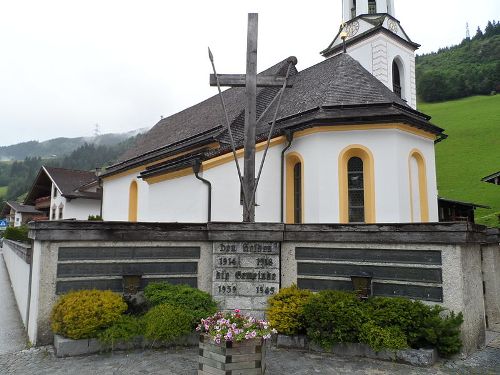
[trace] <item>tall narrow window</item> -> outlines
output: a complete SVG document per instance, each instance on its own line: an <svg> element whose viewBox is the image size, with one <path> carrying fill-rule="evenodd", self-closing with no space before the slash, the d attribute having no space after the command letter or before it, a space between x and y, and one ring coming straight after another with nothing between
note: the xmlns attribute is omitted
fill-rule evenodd
<svg viewBox="0 0 500 375"><path fill-rule="evenodd" d="M301 173L302 167L300 161L294 165L294 223L301 223L302 221L302 178Z"/></svg>
<svg viewBox="0 0 500 375"><path fill-rule="evenodd" d="M393 92L401 98L402 97L401 78L400 71L398 65L396 61L393 61L392 67L393 85Z"/></svg>
<svg viewBox="0 0 500 375"><path fill-rule="evenodd" d="M342 150L339 156L338 176L339 186L339 223L376 223L375 207L374 159L369 149L362 145L351 145Z"/></svg>
<svg viewBox="0 0 500 375"><path fill-rule="evenodd" d="M363 160L358 157L353 157L349 159L347 168L348 168L347 178L348 180L348 186L349 222L357 223L365 222L364 203L364 187L363 164Z"/></svg>
<svg viewBox="0 0 500 375"><path fill-rule="evenodd" d="M292 152L287 155L286 160L286 217L286 223L291 224L299 224L303 222L304 193L304 189L303 185L304 181L303 177L304 169L304 165L302 157L297 152Z"/></svg>
<svg viewBox="0 0 500 375"><path fill-rule="evenodd" d="M377 13L376 0L369 0L368 3L368 13L371 14L375 14Z"/></svg>
<svg viewBox="0 0 500 375"><path fill-rule="evenodd" d="M138 199L138 188L137 183L136 181L132 181L132 182L129 189L129 207L128 218L130 222L135 222L137 221Z"/></svg>

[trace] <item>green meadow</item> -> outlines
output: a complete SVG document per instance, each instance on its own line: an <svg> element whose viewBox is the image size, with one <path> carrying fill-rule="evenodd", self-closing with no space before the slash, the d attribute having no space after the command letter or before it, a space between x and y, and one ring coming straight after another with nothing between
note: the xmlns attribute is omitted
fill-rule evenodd
<svg viewBox="0 0 500 375"><path fill-rule="evenodd" d="M438 187L439 195L444 198L476 203L489 206L492 209L476 209L476 223L492 226L500 226L497 216L500 211L500 186L481 182L481 178L496 172L500 171L500 95L495 96L476 96L458 100L438 103L419 103L418 110L432 116L431 122L444 129L449 138L437 144L436 149Z"/></svg>

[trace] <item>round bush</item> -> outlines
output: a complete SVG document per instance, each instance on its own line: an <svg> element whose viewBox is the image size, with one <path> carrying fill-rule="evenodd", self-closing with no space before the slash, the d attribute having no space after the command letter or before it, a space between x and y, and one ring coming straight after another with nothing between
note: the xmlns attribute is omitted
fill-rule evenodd
<svg viewBox="0 0 500 375"><path fill-rule="evenodd" d="M175 306L167 304L161 304L150 309L144 317L145 331L145 337L151 340L169 342L189 333L193 331L192 323L193 317L188 310Z"/></svg>
<svg viewBox="0 0 500 375"><path fill-rule="evenodd" d="M211 295L198 289L185 285L175 285L163 282L161 283L151 283L146 286L145 291L145 296L147 301L154 306L167 303L172 306L180 307L190 311L193 319L192 324L193 328L198 324L201 319L213 315L217 310L217 305Z"/></svg>
<svg viewBox="0 0 500 375"><path fill-rule="evenodd" d="M344 292L329 290L325 290L314 295L308 300L304 306L304 317L307 324L307 336L314 342L326 348L333 346L335 344L345 342L358 342L358 335L361 325L367 320L361 303L354 294Z"/></svg>
<svg viewBox="0 0 500 375"><path fill-rule="evenodd" d="M139 336L143 335L144 331L144 322L143 317L127 315L123 315L110 326L98 333L98 339L104 344L110 345L112 349L116 343L124 342L128 342Z"/></svg>
<svg viewBox="0 0 500 375"><path fill-rule="evenodd" d="M270 325L280 333L288 335L294 335L305 332L306 326L304 316L304 306L311 296L312 292L305 289L299 289L295 284L290 287L281 289L277 294L271 297L268 301L268 307L266 315Z"/></svg>
<svg viewBox="0 0 500 375"><path fill-rule="evenodd" d="M98 331L102 330L118 320L127 307L121 295L110 291L90 290L83 290L81 291L71 292L61 297L55 305L52 311L51 317L52 329L54 333L73 339L91 338L97 336Z"/></svg>

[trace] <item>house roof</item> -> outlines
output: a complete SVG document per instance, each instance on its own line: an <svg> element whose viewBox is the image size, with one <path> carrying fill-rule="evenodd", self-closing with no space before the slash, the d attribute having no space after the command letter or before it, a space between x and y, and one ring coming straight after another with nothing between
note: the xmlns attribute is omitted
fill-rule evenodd
<svg viewBox="0 0 500 375"><path fill-rule="evenodd" d="M100 199L100 194L95 192L80 191L79 189L85 186L92 185L93 181L97 181L97 177L94 172L44 166L42 166L39 171L34 181L30 191L25 199L25 203L30 204L34 204L36 199L45 196L50 195L52 182L55 184L62 196L72 199L79 198L96 199Z"/></svg>
<svg viewBox="0 0 500 375"><path fill-rule="evenodd" d="M474 209L479 208L491 209L491 207L489 206L474 203L470 202L466 202L448 199L440 197L438 197L438 202L441 202L453 205L464 206L469 207Z"/></svg>
<svg viewBox="0 0 500 375"><path fill-rule="evenodd" d="M20 213L31 214L43 214L43 212L36 210L34 206L30 205L26 205L19 203L15 201L6 201L6 205L10 206L13 210Z"/></svg>
<svg viewBox="0 0 500 375"><path fill-rule="evenodd" d="M287 129L293 130L323 123L330 125L341 124L374 122L379 123L401 121L436 135L442 135L443 130L429 122L430 117L414 110L376 78L362 67L360 63L347 54L342 54L327 59L311 67L299 72L294 67L291 71L290 80L292 87L285 90L279 110L274 136L281 134ZM196 105L160 121L150 131L139 138L135 145L122 156L120 162L107 168L103 176L111 175L135 166L160 159L170 152L174 153L183 147L195 144L206 144L215 141L220 142L221 148L207 150L205 156L210 157L227 152L229 148L229 139L225 126L225 121L218 94ZM238 148L242 146L243 139L245 96L245 88L232 88L223 92L233 135ZM266 138L276 107L279 88L258 88L257 95L257 117L263 116L256 130L257 140ZM289 63L297 60L292 57L284 60L261 73L285 76Z"/></svg>
<svg viewBox="0 0 500 375"><path fill-rule="evenodd" d="M500 177L500 171L495 173L494 173L482 178L481 181L485 182L489 182L494 183L494 179L498 177Z"/></svg>

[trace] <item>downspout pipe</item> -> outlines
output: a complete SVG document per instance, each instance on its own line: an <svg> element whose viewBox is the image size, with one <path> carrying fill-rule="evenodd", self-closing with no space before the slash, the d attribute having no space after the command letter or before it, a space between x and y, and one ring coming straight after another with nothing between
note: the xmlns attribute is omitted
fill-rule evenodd
<svg viewBox="0 0 500 375"><path fill-rule="evenodd" d="M293 132L289 130L285 130L285 136L288 142L288 145L282 150L281 155L281 196L280 203L281 211L280 209L281 217L281 223L284 223L284 164L285 154L287 150L291 147L293 139Z"/></svg>
<svg viewBox="0 0 500 375"><path fill-rule="evenodd" d="M212 186L211 182L199 176L199 173L201 169L201 162L198 158L194 163L192 168L196 178L206 184L208 188L208 210L207 214L208 222L211 222L212 200Z"/></svg>

